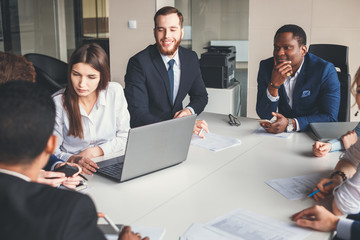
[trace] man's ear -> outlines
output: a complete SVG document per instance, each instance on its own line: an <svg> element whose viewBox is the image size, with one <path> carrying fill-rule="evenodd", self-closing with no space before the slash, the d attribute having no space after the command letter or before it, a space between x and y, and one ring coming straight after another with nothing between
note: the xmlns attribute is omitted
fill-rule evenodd
<svg viewBox="0 0 360 240"><path fill-rule="evenodd" d="M181 40L183 38L184 34L184 28L182 26L181 31Z"/></svg>
<svg viewBox="0 0 360 240"><path fill-rule="evenodd" d="M301 48L301 52L302 56L305 56L307 52L307 48L306 45L302 45Z"/></svg>
<svg viewBox="0 0 360 240"><path fill-rule="evenodd" d="M48 140L45 150L45 152L51 155L54 152L57 145L57 137L55 135L51 135Z"/></svg>

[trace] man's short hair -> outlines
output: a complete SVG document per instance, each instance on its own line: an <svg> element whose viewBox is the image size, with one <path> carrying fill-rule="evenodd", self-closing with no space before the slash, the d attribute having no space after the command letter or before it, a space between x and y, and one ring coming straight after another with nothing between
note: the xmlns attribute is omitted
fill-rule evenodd
<svg viewBox="0 0 360 240"><path fill-rule="evenodd" d="M296 25L292 24L288 24L283 26L278 29L274 37L274 42L278 34L282 33L289 32L293 33L293 37L298 41L299 46L306 45L306 34L304 30L300 27Z"/></svg>
<svg viewBox="0 0 360 240"><path fill-rule="evenodd" d="M34 83L26 81L10 81L0 86L0 162L4 164L13 165L26 164L30 164L46 147L47 142L53 131L55 120L55 105L49 92Z"/></svg>
<svg viewBox="0 0 360 240"><path fill-rule="evenodd" d="M157 27L157 23L156 20L159 15L163 15L165 16L171 14L176 13L179 18L181 29L183 25L183 16L181 12L176 8L168 6L165 6L157 11L154 17L154 25L155 29Z"/></svg>
<svg viewBox="0 0 360 240"><path fill-rule="evenodd" d="M35 82L36 73L33 64L29 61L23 56L10 53L6 52L0 52L0 84L4 83L11 80L23 80L33 82Z"/></svg>

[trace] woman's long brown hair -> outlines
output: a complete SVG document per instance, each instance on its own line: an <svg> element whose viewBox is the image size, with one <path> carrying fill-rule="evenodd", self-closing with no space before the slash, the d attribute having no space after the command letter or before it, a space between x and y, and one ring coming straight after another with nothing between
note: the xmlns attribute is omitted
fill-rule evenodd
<svg viewBox="0 0 360 240"><path fill-rule="evenodd" d="M108 57L104 50L97 44L93 43L82 45L82 46L75 50L70 59L68 67L68 84L65 90L63 97L63 105L68 114L69 118L69 130L67 134L68 136L72 135L75 137L83 138L84 137L80 111L79 104L78 96L74 89L71 79L71 74L73 65L80 63L84 63L88 64L96 70L100 72L100 80L98 86L96 90L96 95L98 96L100 91L106 88L110 79L110 73L108 61Z"/></svg>

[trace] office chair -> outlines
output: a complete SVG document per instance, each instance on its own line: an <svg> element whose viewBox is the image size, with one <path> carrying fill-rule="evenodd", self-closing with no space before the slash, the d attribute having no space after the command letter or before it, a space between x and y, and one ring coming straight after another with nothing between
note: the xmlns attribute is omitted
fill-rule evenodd
<svg viewBox="0 0 360 240"><path fill-rule="evenodd" d="M46 55L33 53L29 53L24 55L26 59L33 63L36 73L36 83L44 87L52 94L61 89L65 87L67 83L67 78L68 64L62 61L52 57Z"/></svg>
<svg viewBox="0 0 360 240"><path fill-rule="evenodd" d="M350 96L351 78L349 73L348 60L348 46L329 44L310 44L308 52L309 52L329 62L333 63L337 71L338 76L340 83L340 95L341 93L340 101L340 105L338 117L338 122L346 122L350 121Z"/></svg>

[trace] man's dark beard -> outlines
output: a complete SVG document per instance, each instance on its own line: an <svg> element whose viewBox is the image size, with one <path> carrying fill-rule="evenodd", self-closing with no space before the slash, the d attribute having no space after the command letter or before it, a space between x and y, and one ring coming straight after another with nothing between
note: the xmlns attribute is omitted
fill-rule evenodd
<svg viewBox="0 0 360 240"><path fill-rule="evenodd" d="M161 54L166 56L170 56L174 55L174 54L177 50L181 42L181 39L178 39L180 40L176 42L173 49L171 50L164 50L161 45L159 41L157 41L157 45L159 50Z"/></svg>

